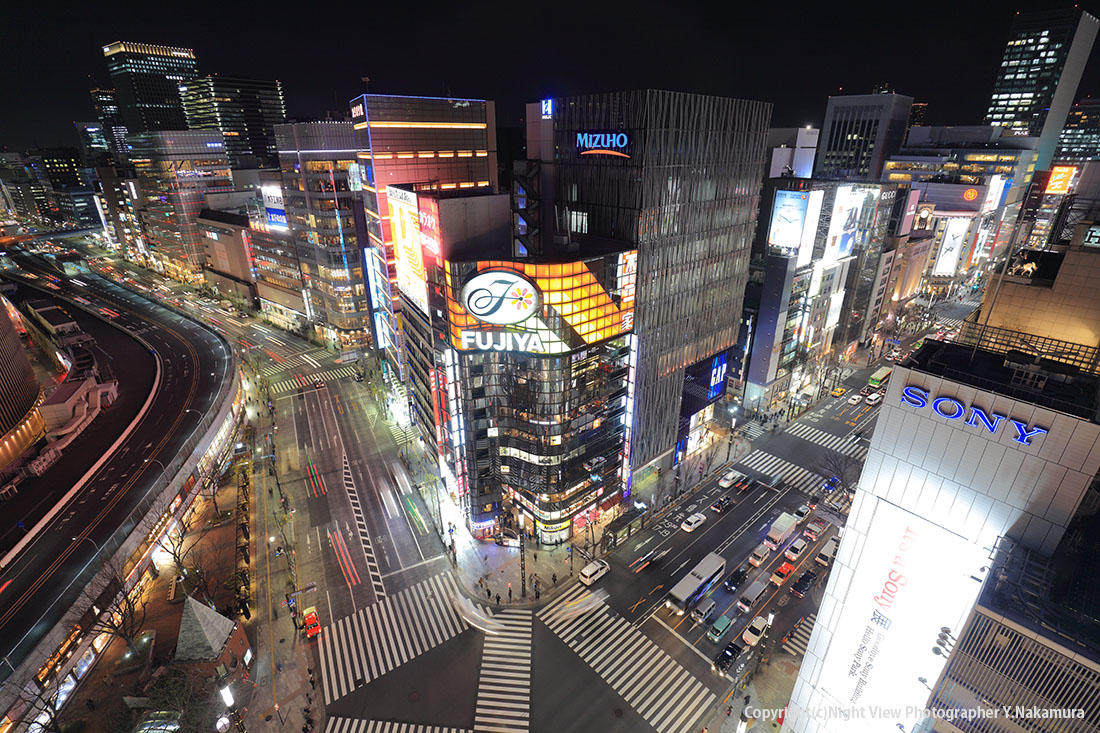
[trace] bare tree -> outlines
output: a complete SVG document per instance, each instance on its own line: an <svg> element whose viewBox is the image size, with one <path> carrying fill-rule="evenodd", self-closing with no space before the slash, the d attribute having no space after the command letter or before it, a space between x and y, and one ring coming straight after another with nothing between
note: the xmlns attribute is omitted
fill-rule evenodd
<svg viewBox="0 0 1100 733"><path fill-rule="evenodd" d="M106 579L103 583L99 598L100 613L92 623L88 633L92 638L101 633L123 640L131 654L138 654L137 641L144 628L146 616L146 603L143 597L127 587L126 575L114 562L108 562L104 567L110 571Z"/></svg>
<svg viewBox="0 0 1100 733"><path fill-rule="evenodd" d="M862 461L850 455L834 451L827 450L821 456L809 469L827 480L835 478L839 489L846 491L854 491L863 467Z"/></svg>
<svg viewBox="0 0 1100 733"><path fill-rule="evenodd" d="M186 561L202 538L209 532L211 525L204 523L196 524L193 517L186 514L179 521L179 525L176 531L167 533L162 543L162 548L170 556L178 574L186 575Z"/></svg>
<svg viewBox="0 0 1100 733"><path fill-rule="evenodd" d="M189 575L189 584L192 590L199 595L204 602L211 605L216 604L217 591L219 586L232 578L235 567L232 543L207 542L190 554L191 573Z"/></svg>
<svg viewBox="0 0 1100 733"><path fill-rule="evenodd" d="M40 692L31 682L19 694L19 704L22 708L19 719L24 723L37 725L39 730L48 733L62 733L61 712L62 705L58 698L58 687L56 683Z"/></svg>
<svg viewBox="0 0 1100 733"><path fill-rule="evenodd" d="M213 708L209 703L209 697L212 692L210 684L199 675L183 666L174 665L165 670L148 688L147 693L151 709L157 712L167 712L179 714L179 718L176 722L181 732L208 732L213 726Z"/></svg>

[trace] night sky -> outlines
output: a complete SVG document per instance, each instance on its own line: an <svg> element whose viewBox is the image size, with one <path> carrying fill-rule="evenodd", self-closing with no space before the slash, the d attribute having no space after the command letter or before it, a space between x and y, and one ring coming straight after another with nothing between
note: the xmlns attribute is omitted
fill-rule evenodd
<svg viewBox="0 0 1100 733"><path fill-rule="evenodd" d="M616 89L655 87L773 101L773 127L821 123L828 94L868 92L879 81L929 104L928 123L980 124L1013 12L1050 5L1032 0L1004 3L967 0L859 3L734 0L720 3L622 2L417 2L413 0L359 0L355 2L209 2L205 0L61 3L24 1L5 3L0 15L5 40L0 45L0 146L18 150L35 145L75 144L72 121L93 119L87 91L92 84L108 84L100 46L117 39L193 47L201 72L278 79L284 83L291 118L313 119L332 109L347 110L347 99L363 91L362 76L370 76L370 92L482 97L497 100L500 123L518 124L524 103L548 96ZM1095 55L1077 96L1097 93L1099 74Z"/></svg>

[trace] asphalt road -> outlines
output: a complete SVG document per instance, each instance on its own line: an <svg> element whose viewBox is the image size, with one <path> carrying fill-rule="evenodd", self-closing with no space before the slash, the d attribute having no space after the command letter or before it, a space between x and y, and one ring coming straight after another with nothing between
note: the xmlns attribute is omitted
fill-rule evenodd
<svg viewBox="0 0 1100 733"><path fill-rule="evenodd" d="M87 285L67 284L64 295L82 297L96 307L105 306L119 314L113 321L147 341L162 361L162 378L149 409L137 427L72 500L0 574L0 653L6 663L0 674L6 676L61 617L78 596L101 563L97 549L121 528L126 531L134 525L130 513L149 498L162 469L174 463L178 450L191 438L211 409L221 384L232 379L233 359L226 344L201 325L95 275L77 278ZM75 475L57 475L50 480L57 483L49 489L55 494L71 488ZM122 377L131 370L120 364L115 365ZM126 352L115 355L111 360L126 359ZM88 451L77 443L73 445L76 452Z"/></svg>

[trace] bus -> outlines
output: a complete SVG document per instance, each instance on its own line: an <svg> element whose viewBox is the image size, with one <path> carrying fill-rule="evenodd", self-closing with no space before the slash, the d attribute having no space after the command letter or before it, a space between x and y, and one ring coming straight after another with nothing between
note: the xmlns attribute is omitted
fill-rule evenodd
<svg viewBox="0 0 1100 733"><path fill-rule="evenodd" d="M697 602L703 598L713 585L720 581L725 571L725 562L722 557L714 553L710 553L697 564L693 570L673 587L666 601L666 606L675 611L677 615L682 615L693 607Z"/></svg>
<svg viewBox="0 0 1100 733"><path fill-rule="evenodd" d="M874 372L869 379L868 384L870 387L877 388L886 384L892 372L891 367L882 367Z"/></svg>

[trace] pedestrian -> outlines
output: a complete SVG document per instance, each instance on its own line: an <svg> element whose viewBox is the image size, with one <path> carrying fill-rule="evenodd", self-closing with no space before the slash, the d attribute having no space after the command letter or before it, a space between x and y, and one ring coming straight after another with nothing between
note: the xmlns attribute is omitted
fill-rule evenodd
<svg viewBox="0 0 1100 733"><path fill-rule="evenodd" d="M491 601L491 590L486 586L485 591L486 589L487 601Z"/></svg>
<svg viewBox="0 0 1100 733"><path fill-rule="evenodd" d="M86 706L89 711L93 711L96 709L96 705L94 701L90 698L85 701Z"/></svg>
<svg viewBox="0 0 1100 733"><path fill-rule="evenodd" d="M501 597L499 593L497 594L496 595L496 604L499 606L501 603Z"/></svg>
<svg viewBox="0 0 1100 733"><path fill-rule="evenodd" d="M513 598L513 594L511 586L509 584L508 591L508 599L510 603L512 602Z"/></svg>
<svg viewBox="0 0 1100 733"><path fill-rule="evenodd" d="M556 587L557 578L556 573L552 573L552 585L555 585Z"/></svg>

